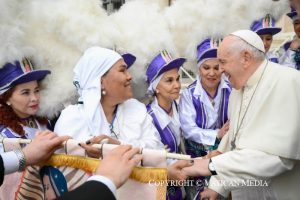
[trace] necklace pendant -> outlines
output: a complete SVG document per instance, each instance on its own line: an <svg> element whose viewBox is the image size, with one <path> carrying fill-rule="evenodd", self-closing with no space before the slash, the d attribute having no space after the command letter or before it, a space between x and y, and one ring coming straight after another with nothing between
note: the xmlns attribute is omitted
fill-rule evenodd
<svg viewBox="0 0 300 200"><path fill-rule="evenodd" d="M213 108L215 105L215 103L213 99L212 102L211 101Z"/></svg>
<svg viewBox="0 0 300 200"><path fill-rule="evenodd" d="M235 141L233 139L231 142L231 150L234 150L236 147Z"/></svg>

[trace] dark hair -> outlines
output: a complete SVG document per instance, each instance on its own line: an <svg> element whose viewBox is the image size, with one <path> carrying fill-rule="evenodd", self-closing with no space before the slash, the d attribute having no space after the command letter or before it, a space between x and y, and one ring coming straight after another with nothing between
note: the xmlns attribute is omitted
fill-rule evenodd
<svg viewBox="0 0 300 200"><path fill-rule="evenodd" d="M12 88L1 95L0 96L0 125L4 125L2 126L8 127L21 136L23 136L25 133L22 126L22 122L21 120L13 110L10 106L8 106L6 102L8 101L8 100L12 95L14 91L14 87ZM45 118L37 117L34 118L40 123L46 125L48 122L49 121Z"/></svg>

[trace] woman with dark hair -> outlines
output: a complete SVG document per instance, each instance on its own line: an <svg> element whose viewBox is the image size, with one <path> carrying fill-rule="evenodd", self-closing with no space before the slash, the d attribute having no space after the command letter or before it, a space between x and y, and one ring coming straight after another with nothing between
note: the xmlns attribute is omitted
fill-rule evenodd
<svg viewBox="0 0 300 200"><path fill-rule="evenodd" d="M185 58L174 58L165 50L163 50L152 60L147 69L146 73L147 77L147 81L149 85L147 92L147 94L153 96L153 101L147 105L148 114L149 113L153 119L153 122L160 136L162 142L169 151L173 153L181 153L180 144L182 135L181 131L181 127L179 119L178 108L176 101L179 98L180 94L181 85L180 80L180 76L178 72L180 68L186 60ZM183 187L168 186L167 199L170 200L180 200L185 196L185 192ZM174 162L173 160L168 160L168 165Z"/></svg>
<svg viewBox="0 0 300 200"><path fill-rule="evenodd" d="M40 91L39 82L51 71L45 70L34 70L29 60L25 59L21 61L16 61L13 63L6 63L0 70L0 136L6 138L25 138L32 139L38 131L48 130L47 129L48 120L44 118L37 117L36 114L39 108L40 96ZM9 190L13 189L11 184L18 184L18 181L21 180L21 173L15 173L6 177L5 181L1 188L0 195L0 199L12 199L14 195L14 192ZM0 151L2 152L6 151L4 146L0 144ZM25 167L25 165L18 170L22 171ZM21 152L16 154L21 156ZM19 151L21 150L14 150Z"/></svg>
<svg viewBox="0 0 300 200"><path fill-rule="evenodd" d="M51 72L47 70L33 70L32 66L29 60L25 59L22 61L17 61L14 63L6 63L0 70L0 130L2 136L10 138L32 138L35 134L37 130L45 130L48 122L46 118L37 117L36 114L39 108L40 92L39 81Z"/></svg>
<svg viewBox="0 0 300 200"><path fill-rule="evenodd" d="M182 94L179 105L179 115L185 141L186 152L193 157L198 157L215 155L218 153L216 150L223 136L225 135L229 128L228 113L227 115L229 96L231 92L231 87L228 82L222 75L222 71L219 67L219 62L217 58L217 48L221 40L217 40L209 38L202 41L197 47L197 61L198 73L197 80L185 89ZM193 187L187 187L187 193L192 200L204 187L205 181L204 177L200 177L197 181L198 185Z"/></svg>

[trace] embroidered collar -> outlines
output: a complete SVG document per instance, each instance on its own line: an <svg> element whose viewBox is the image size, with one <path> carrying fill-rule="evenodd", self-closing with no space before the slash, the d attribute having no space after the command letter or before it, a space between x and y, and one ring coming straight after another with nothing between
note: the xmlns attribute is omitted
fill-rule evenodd
<svg viewBox="0 0 300 200"><path fill-rule="evenodd" d="M204 95L207 95L201 84L201 79L198 75L197 79L195 89L193 93L193 96L197 97L200 96L200 99L203 103L204 99ZM225 79L222 74L220 83L217 90L216 94L220 93L220 90L225 89L230 89L230 88L229 84L225 81Z"/></svg>
<svg viewBox="0 0 300 200"><path fill-rule="evenodd" d="M151 104L152 109L156 116L159 120L159 123L162 129L163 129L170 123L172 119L175 119L176 121L180 121L178 120L180 119L176 120L177 117L178 119L178 114L175 103L173 101L172 105L173 115L171 116L168 115L158 104L157 98L155 97Z"/></svg>

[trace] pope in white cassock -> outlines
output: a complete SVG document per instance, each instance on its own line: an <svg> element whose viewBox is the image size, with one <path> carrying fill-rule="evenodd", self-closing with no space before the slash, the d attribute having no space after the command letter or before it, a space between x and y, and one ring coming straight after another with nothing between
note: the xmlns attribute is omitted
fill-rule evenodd
<svg viewBox="0 0 300 200"><path fill-rule="evenodd" d="M234 89L231 94L229 102L229 108L230 128L228 132L223 138L217 150L223 153L209 159L197 159L193 166L182 169L189 176L204 176L213 175L210 180L208 189L201 193L201 198L216 199L218 194L227 197L230 191L233 199L300 199L300 193L299 185L300 179L300 73L292 69L267 61L263 43L257 34L248 30L240 30L226 36L218 49L218 57L221 67L231 83Z"/></svg>

